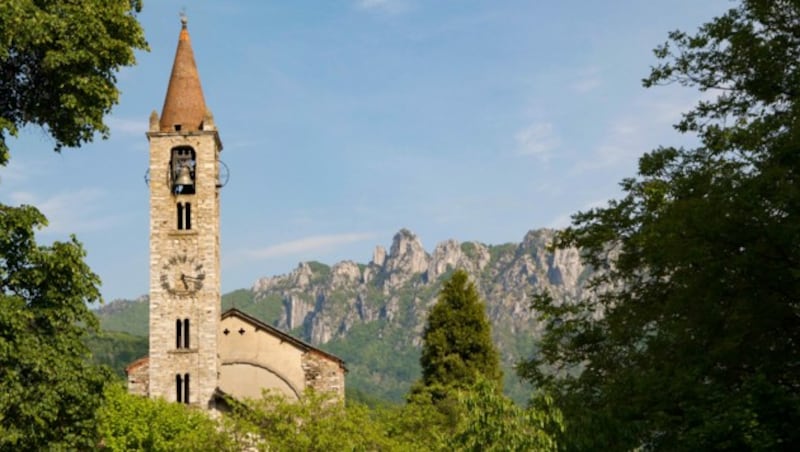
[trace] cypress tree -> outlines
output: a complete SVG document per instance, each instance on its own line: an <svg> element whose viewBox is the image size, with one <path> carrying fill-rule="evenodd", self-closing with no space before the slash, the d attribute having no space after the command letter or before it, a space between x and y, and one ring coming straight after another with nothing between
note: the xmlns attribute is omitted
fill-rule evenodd
<svg viewBox="0 0 800 452"><path fill-rule="evenodd" d="M423 334L423 344L421 357L422 377L412 391L416 393L427 390L434 400L440 400L452 389L463 388L473 385L480 376L495 383L501 388L502 373L499 363L499 356L490 336L490 325L486 316L484 304L481 300L473 283L469 281L469 275L463 270L458 270L444 284L436 303L430 311L426 327Z"/></svg>

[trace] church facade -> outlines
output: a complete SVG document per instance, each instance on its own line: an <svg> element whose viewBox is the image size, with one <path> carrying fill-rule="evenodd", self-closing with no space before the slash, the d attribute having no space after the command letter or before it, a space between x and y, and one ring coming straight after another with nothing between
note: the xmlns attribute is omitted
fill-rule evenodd
<svg viewBox="0 0 800 452"><path fill-rule="evenodd" d="M295 399L307 388L333 392L343 398L345 367L342 360L235 309L221 313L220 270L220 156L222 145L212 114L206 106L185 18L183 18L177 49L161 115L154 111L151 115L147 135L150 145L149 175L150 215L149 355L133 363L127 367L129 392L214 410L221 393L236 397L259 397L265 388Z"/></svg>

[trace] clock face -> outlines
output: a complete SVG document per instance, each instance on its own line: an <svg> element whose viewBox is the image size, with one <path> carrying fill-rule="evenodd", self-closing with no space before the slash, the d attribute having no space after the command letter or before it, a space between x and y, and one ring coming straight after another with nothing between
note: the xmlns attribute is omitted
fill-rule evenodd
<svg viewBox="0 0 800 452"><path fill-rule="evenodd" d="M193 295L202 288L205 277L205 273L201 262L197 261L194 257L190 257L185 254L180 254L171 257L164 262L161 269L160 279L162 288L172 295L184 297Z"/></svg>

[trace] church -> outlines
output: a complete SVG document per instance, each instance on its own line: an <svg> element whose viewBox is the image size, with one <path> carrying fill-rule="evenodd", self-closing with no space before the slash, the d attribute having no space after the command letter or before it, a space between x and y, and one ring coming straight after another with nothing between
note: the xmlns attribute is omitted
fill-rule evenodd
<svg viewBox="0 0 800 452"><path fill-rule="evenodd" d="M212 115L205 103L188 31L186 18L182 17L178 44L161 114L151 113L147 135L149 143L150 240L149 335L149 354L126 367L129 392L212 410L218 409L224 395L239 398L259 398L265 389L280 393L291 399L299 399L306 388L332 392L343 400L346 368L343 360L311 345L236 309L221 312L220 265L220 191L224 184L220 176L222 143Z"/></svg>

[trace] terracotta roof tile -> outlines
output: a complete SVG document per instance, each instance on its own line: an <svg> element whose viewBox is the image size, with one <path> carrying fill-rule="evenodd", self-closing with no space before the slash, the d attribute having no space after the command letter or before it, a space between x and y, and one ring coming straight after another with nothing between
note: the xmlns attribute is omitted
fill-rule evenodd
<svg viewBox="0 0 800 452"><path fill-rule="evenodd" d="M131 372L132 371L142 366L143 365L149 365L149 356L145 356L136 360L127 366L125 369L126 374L130 374Z"/></svg>
<svg viewBox="0 0 800 452"><path fill-rule="evenodd" d="M207 110L205 103L188 31L185 16L182 20L182 26L169 83L162 111L159 127L161 132L176 131L175 125L180 125L180 131L196 131L201 129L202 122Z"/></svg>

